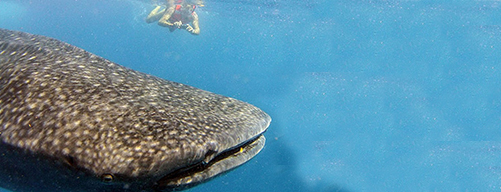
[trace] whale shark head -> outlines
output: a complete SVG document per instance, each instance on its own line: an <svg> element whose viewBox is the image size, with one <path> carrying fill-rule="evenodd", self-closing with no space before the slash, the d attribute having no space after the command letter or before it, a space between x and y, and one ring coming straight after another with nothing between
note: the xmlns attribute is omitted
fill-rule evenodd
<svg viewBox="0 0 501 192"><path fill-rule="evenodd" d="M0 29L0 165L0 186L15 191L158 191L178 190L194 186L240 165L252 158L263 148L265 141L263 134L269 126L271 119L265 112L250 104L234 99L132 70L55 39L26 33Z"/></svg>

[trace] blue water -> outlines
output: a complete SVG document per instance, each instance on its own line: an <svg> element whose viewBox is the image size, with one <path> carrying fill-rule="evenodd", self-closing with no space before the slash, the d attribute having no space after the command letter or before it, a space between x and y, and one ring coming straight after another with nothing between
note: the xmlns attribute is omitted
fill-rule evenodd
<svg viewBox="0 0 501 192"><path fill-rule="evenodd" d="M266 134L267 144L263 151L248 163L229 173L194 188L190 191L395 191L501 191L501 1L472 1L313 0L309 1L287 0L207 0L204 7L196 8L200 18L201 34L195 37L184 31L171 32L155 24L146 24L143 20L153 7L148 0L110 0L102 1L80 0L0 0L0 27L54 37L80 47L122 65L167 79L243 100L259 107L271 115L273 121Z"/></svg>

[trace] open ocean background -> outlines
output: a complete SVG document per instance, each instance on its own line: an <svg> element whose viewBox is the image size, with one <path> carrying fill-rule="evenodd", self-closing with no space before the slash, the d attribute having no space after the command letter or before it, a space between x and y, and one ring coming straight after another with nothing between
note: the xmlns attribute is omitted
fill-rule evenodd
<svg viewBox="0 0 501 192"><path fill-rule="evenodd" d="M446 1L384 0L207 0L204 7L196 8L200 18L201 35L194 36L184 31L171 32L155 24L148 24L143 21L153 6L149 0L0 0L0 27L53 37L74 45L127 67L150 74L249 102L269 113L273 120L266 134L267 144L262 152L246 164L224 175L189 190L194 192L203 191L238 192L275 191L349 192L372 191L501 191L501 1L451 0Z"/></svg>

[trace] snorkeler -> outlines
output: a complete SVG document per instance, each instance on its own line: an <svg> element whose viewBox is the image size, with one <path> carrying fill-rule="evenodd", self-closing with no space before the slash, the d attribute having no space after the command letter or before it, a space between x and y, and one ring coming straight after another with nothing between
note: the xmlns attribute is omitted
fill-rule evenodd
<svg viewBox="0 0 501 192"><path fill-rule="evenodd" d="M176 29L184 29L193 34L197 36L200 32L198 16L195 11L196 5L187 3L182 0L166 0L166 8L162 9L162 6L158 5L151 11L146 20L147 23L151 23L157 21L160 26L168 27L171 32ZM193 27L189 24L192 23Z"/></svg>

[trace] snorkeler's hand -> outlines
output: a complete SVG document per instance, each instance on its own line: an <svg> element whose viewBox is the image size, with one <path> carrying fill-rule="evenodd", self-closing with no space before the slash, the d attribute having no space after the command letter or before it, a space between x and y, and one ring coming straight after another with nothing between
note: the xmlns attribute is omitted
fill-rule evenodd
<svg viewBox="0 0 501 192"><path fill-rule="evenodd" d="M192 33L194 31L193 27L188 24L186 24L186 29L187 31Z"/></svg>
<svg viewBox="0 0 501 192"><path fill-rule="evenodd" d="M201 32L200 31L199 29L195 29L191 26L188 24L186 24L186 30L191 33L195 35L197 35Z"/></svg>
<svg viewBox="0 0 501 192"><path fill-rule="evenodd" d="M176 21L178 22L174 22L173 25L178 28L181 28L182 24L182 22L180 21Z"/></svg>

